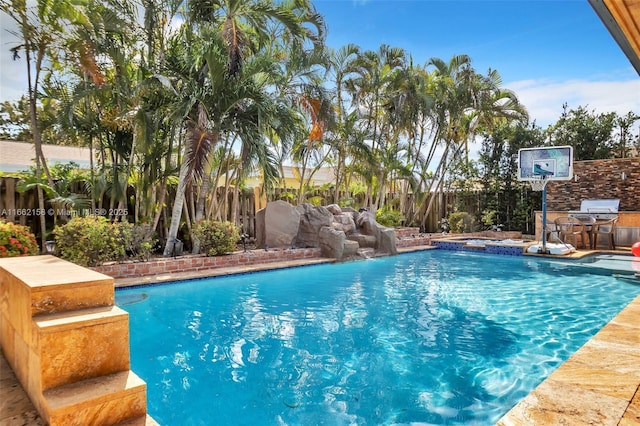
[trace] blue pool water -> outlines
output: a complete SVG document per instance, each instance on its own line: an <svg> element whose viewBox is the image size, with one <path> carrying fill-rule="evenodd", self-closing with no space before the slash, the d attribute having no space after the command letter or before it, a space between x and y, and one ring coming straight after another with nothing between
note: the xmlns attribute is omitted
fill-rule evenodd
<svg viewBox="0 0 640 426"><path fill-rule="evenodd" d="M493 424L640 293L640 287L603 274L587 274L584 267L574 268L538 258L503 256L436 250L356 262L303 267L220 278L186 281L175 284L117 290L116 302L130 313L132 369L148 383L148 412L162 425L365 425L422 423L431 424Z"/></svg>

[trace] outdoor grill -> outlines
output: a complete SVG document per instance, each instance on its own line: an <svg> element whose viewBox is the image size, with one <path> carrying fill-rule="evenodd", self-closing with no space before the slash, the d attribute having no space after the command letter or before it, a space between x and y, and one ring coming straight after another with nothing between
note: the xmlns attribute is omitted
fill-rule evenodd
<svg viewBox="0 0 640 426"><path fill-rule="evenodd" d="M618 199L590 199L586 200L582 200L579 211L569 211L568 213L570 217L576 218L582 221L588 220L589 217L593 217L597 220L601 221L614 219L618 217L618 212L620 200Z"/></svg>

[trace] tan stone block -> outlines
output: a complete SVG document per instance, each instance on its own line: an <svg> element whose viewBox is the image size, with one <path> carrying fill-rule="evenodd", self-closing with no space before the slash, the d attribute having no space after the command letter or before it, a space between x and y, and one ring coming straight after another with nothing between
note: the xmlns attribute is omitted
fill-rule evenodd
<svg viewBox="0 0 640 426"><path fill-rule="evenodd" d="M16 334L14 336L14 350L13 359L8 359L12 366L14 372L21 383L26 384L30 382L30 374L32 374L30 367L30 352L27 343L22 339L20 335Z"/></svg>
<svg viewBox="0 0 640 426"><path fill-rule="evenodd" d="M595 339L591 339L577 352L572 356L571 360L587 364L595 368L610 370L626 374L635 375L640 380L640 346L621 344Z"/></svg>
<svg viewBox="0 0 640 426"><path fill-rule="evenodd" d="M139 417L146 415L146 384L134 372L127 371L111 375L90 379L48 390L44 394L46 405L45 415L51 426L60 425L66 426L94 424L99 425L116 424L128 419Z"/></svg>
<svg viewBox="0 0 640 426"><path fill-rule="evenodd" d="M83 283L73 284L75 285L50 286L34 289L31 302L31 312L33 316L41 314L64 312L102 306L110 306L114 304L114 288L112 280L103 282L87 284Z"/></svg>
<svg viewBox="0 0 640 426"><path fill-rule="evenodd" d="M624 414L619 424L619 425L629 426L636 425L634 426L640 425L640 386L639 388Z"/></svg>
<svg viewBox="0 0 640 426"><path fill-rule="evenodd" d="M26 294L10 294L11 306L15 302L17 307L24 309L23 297L32 298L27 306L30 310L29 315L33 316L38 314L60 312L97 306L108 306L114 304L114 287L112 278L94 271L63 260L53 256L29 256L17 258L3 259L0 266L5 273L9 274L12 284L9 288L15 288L14 284L19 283L27 289ZM22 321L22 317L17 318Z"/></svg>
<svg viewBox="0 0 640 426"><path fill-rule="evenodd" d="M128 314L116 306L107 308L94 308L72 313L46 315L37 317L37 325L41 335L40 360L40 373L42 377L42 389L44 390L93 377L129 370L129 331Z"/></svg>
<svg viewBox="0 0 640 426"><path fill-rule="evenodd" d="M14 341L15 331L12 325L6 318L4 315L4 312L0 312L0 317L2 317L0 324L0 346L7 360L10 360L10 364L13 365L15 358L15 345Z"/></svg>
<svg viewBox="0 0 640 426"><path fill-rule="evenodd" d="M632 328L635 328L636 330L640 330L640 303L632 303L627 307L615 317L612 321L615 324Z"/></svg>
<svg viewBox="0 0 640 426"><path fill-rule="evenodd" d="M600 330L594 338L598 341L609 342L615 343L621 345L625 345L636 346L640 345L640 333L638 329L619 324L612 321L606 325L603 329Z"/></svg>
<svg viewBox="0 0 640 426"><path fill-rule="evenodd" d="M635 392L640 379L639 375L628 372L622 372L611 369L608 362L603 362L602 358L589 361L584 354L577 357L573 357L553 372L549 379L568 385L574 385L583 389L623 399L630 400ZM585 362L579 362L580 358Z"/></svg>
<svg viewBox="0 0 640 426"><path fill-rule="evenodd" d="M625 410L628 401L584 389L577 386L562 383L547 379L504 416L497 424L505 426L516 425L571 425L596 424L605 426L610 425L617 425Z"/></svg>
<svg viewBox="0 0 640 426"><path fill-rule="evenodd" d="M24 336L28 335L30 330L31 316L29 311L30 299L29 288L13 276L9 274L3 277L4 284L6 292L8 306L2 311L6 313L6 317L12 324L17 333Z"/></svg>

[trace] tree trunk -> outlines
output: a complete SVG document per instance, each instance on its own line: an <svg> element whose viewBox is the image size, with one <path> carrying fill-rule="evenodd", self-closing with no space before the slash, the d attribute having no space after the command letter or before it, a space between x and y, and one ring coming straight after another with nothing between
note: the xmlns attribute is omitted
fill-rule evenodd
<svg viewBox="0 0 640 426"><path fill-rule="evenodd" d="M172 210L171 221L163 254L165 257L169 257L173 255L173 250L179 228L183 208L185 197L185 189L186 189L189 172L189 168L185 161L182 161L180 169L178 186L177 189Z"/></svg>
<svg viewBox="0 0 640 426"><path fill-rule="evenodd" d="M201 186L198 194L197 199L195 210L194 223L204 218L206 199L210 184L210 180L209 173L205 173L203 177ZM192 236L192 254L198 254L200 250L200 241L196 238Z"/></svg>

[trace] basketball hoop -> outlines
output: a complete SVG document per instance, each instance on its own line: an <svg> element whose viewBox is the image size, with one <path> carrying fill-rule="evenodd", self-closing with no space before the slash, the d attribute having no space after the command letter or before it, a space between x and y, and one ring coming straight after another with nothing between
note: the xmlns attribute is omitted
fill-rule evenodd
<svg viewBox="0 0 640 426"><path fill-rule="evenodd" d="M536 179L533 179L528 182L531 184L532 190L538 192L543 191L545 187L549 180L543 175L539 176L537 176Z"/></svg>

